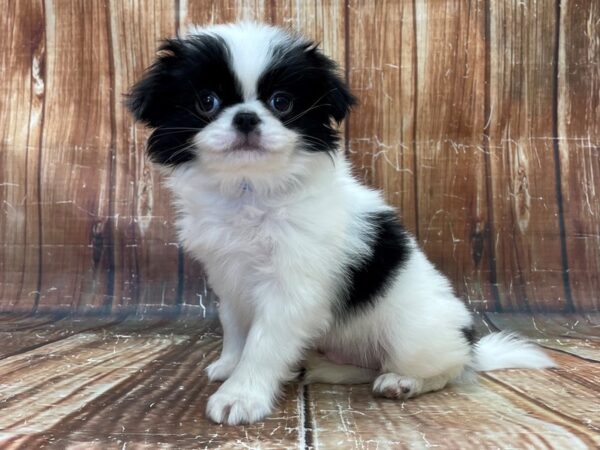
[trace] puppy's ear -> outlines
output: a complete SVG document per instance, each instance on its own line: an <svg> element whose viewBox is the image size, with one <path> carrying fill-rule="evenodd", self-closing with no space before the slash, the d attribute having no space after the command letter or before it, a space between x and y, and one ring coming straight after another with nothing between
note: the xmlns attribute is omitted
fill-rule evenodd
<svg viewBox="0 0 600 450"><path fill-rule="evenodd" d="M338 124L345 118L352 107L357 104L357 100L352 94L348 86L340 75L339 69L336 63L321 52L318 48L317 44L312 43L306 50L308 55L312 60L314 65L321 70L324 84L325 94L324 100L329 106L330 115Z"/></svg>
<svg viewBox="0 0 600 450"><path fill-rule="evenodd" d="M156 127L162 124L172 115L176 99L181 91L182 67L185 51L185 43L179 39L164 40L158 50L155 62L148 68L143 76L131 89L126 98L126 104L136 119L152 127Z"/></svg>

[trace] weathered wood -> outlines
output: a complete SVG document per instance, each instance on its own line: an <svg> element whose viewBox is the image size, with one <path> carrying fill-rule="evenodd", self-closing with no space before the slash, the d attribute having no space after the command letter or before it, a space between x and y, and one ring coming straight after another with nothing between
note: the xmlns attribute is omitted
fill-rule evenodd
<svg viewBox="0 0 600 450"><path fill-rule="evenodd" d="M349 153L355 166L355 173L369 185L382 189L387 199L398 208L406 227L413 232L417 231L415 156L415 103L417 96L415 83L417 74L416 62L417 50L415 40L415 26L413 2L386 1L382 2L352 1L348 7L348 57L346 62L350 87L358 98L359 104L351 115L348 125Z"/></svg>
<svg viewBox="0 0 600 450"><path fill-rule="evenodd" d="M43 316L38 318L28 317L22 320L15 322L7 322L3 319L0 323L0 341L2 345L0 349L0 359L2 359L59 341L78 333L96 330L102 327L122 321L109 316L100 317L92 319L88 318L84 320L74 320L69 318L59 317L49 317ZM0 377L4 375L0 373Z"/></svg>
<svg viewBox="0 0 600 450"><path fill-rule="evenodd" d="M600 445L600 413L597 406L600 401L600 394L598 388L600 377L597 366L581 360L575 357L556 352L550 352L553 359L558 363L559 367L555 369L543 370L510 370L487 372L482 376L506 387L528 402L535 403L546 410L552 411L572 424L573 429L583 433L586 427L591 433L590 437Z"/></svg>
<svg viewBox="0 0 600 450"><path fill-rule="evenodd" d="M415 121L416 185L418 238L425 251L439 268L452 279L458 292L475 307L484 310L496 308L490 286L490 257L488 253L488 209L485 176L484 141L482 134L484 127L485 43L485 9L483 1L466 2L434 2L416 2L414 46L416 44Z"/></svg>
<svg viewBox="0 0 600 450"><path fill-rule="evenodd" d="M242 20L269 21L271 14L273 5L269 2L265 0L250 0L246 1L234 0L218 1L220 0L209 0L202 2L189 1L185 0L180 4L180 11L181 23L185 26L192 24L201 26L211 24L233 22Z"/></svg>
<svg viewBox="0 0 600 450"><path fill-rule="evenodd" d="M540 346L576 356L590 362L600 362L600 318L599 313L571 315L547 314L540 315L485 313L486 321L496 329L512 331L531 338Z"/></svg>
<svg viewBox="0 0 600 450"><path fill-rule="evenodd" d="M3 375L0 391L3 412L0 423L2 445L14 444L21 448L48 446L99 446L106 448L141 445L172 445L178 448L233 447L240 445L264 445L270 448L302 448L303 438L300 393L297 387L291 386L287 389L281 407L264 423L243 427L224 427L210 423L203 414L208 396L219 386L215 383L207 384L203 370L218 354L220 341L211 330L209 321L203 321L201 326L193 328L191 323L167 325L146 331L132 330L130 323L93 332L81 333L37 349L10 357L0 362L0 371Z"/></svg>
<svg viewBox="0 0 600 450"><path fill-rule="evenodd" d="M554 142L560 166L560 182L564 213L564 236L566 256L564 264L568 269L568 276L575 309L598 311L600 304L598 294L600 290L600 214L600 4L595 0L579 1L568 0L561 3L557 100L557 131Z"/></svg>
<svg viewBox="0 0 600 450"><path fill-rule="evenodd" d="M379 448L427 448L431 447L471 449L492 448L593 448L600 442L597 434L582 423L572 423L561 416L564 407L556 411L543 408L521 396L510 393L483 379L478 385L449 388L440 392L432 393L404 402L373 398L369 386L338 386L316 385L309 388L309 414L312 419L312 439L316 448L374 449ZM593 401L588 401L587 408L593 408Z"/></svg>
<svg viewBox="0 0 600 450"><path fill-rule="evenodd" d="M113 209L111 197L112 181L114 174L114 148L111 144L111 69L109 52L108 13L103 3L80 1L76 2L45 2L45 43L46 53L44 75L45 95L40 170L42 225L41 229L42 263L39 309L98 309L110 305L114 272L113 244L110 213Z"/></svg>
<svg viewBox="0 0 600 450"><path fill-rule="evenodd" d="M486 319L498 329L504 330L509 329L534 338L568 338L600 340L600 315L596 313L567 315L563 314L538 314L534 315L526 314L521 314L485 313Z"/></svg>
<svg viewBox="0 0 600 450"><path fill-rule="evenodd" d="M555 164L553 153L552 119L555 58L555 34L558 24L555 2L551 0L540 0L526 3L510 2L489 2L489 52L489 104L486 133L489 139L488 169L491 183L492 233L493 254L496 260L496 273L501 310L557 311L566 310L571 307L566 298L561 261L561 241L556 193Z"/></svg>
<svg viewBox="0 0 600 450"><path fill-rule="evenodd" d="M39 289L41 257L40 240L40 187L39 183L40 161L40 138L43 125L46 55L44 17L43 5L41 1L3 3L3 13L0 19L0 29L5 37L0 44L0 70L2 74L0 84L0 302L0 311L31 310L39 299Z"/></svg>
<svg viewBox="0 0 600 450"><path fill-rule="evenodd" d="M594 448L600 444L598 401L599 376L596 363L557 352L550 353L561 366L550 370L506 370L485 373L479 385L462 385L402 402L373 398L368 385L354 386L311 385L304 390L292 385L285 388L279 408L269 419L251 426L225 427L212 424L204 417L205 400L219 385L207 383L203 370L217 355L220 348L219 332L213 321L188 320L184 321L128 320L115 324L102 323L94 319L74 322L67 318L39 317L33 320L20 316L0 316L0 335L2 342L11 342L15 351L0 360L1 445L5 448L71 447L106 448L173 446L179 448L236 448L243 445L264 448L386 448L440 446L447 448ZM31 334L38 336L37 345L32 346Z"/></svg>
<svg viewBox="0 0 600 450"><path fill-rule="evenodd" d="M123 105L123 95L139 79L155 57L155 52L160 40L177 34L175 1L159 0L154 2L140 2L124 3L120 1L110 1L110 57L114 66L112 82L113 135L115 158L113 222L115 273L113 310L138 308L142 310L146 304L168 308L183 302L181 261L173 223L173 213L170 196L161 183L160 175L143 154L149 132L141 125L135 126L133 119Z"/></svg>

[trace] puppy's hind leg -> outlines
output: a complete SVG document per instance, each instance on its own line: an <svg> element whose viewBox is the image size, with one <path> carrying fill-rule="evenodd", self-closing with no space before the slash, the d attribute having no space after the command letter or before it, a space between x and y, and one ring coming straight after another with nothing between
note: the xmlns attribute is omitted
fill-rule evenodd
<svg viewBox="0 0 600 450"><path fill-rule="evenodd" d="M445 387L450 380L454 378L448 374L439 375L423 379L403 376L396 373L389 372L380 375L375 381L373 385L373 391L374 395L393 399L407 399L428 392L439 390Z"/></svg>

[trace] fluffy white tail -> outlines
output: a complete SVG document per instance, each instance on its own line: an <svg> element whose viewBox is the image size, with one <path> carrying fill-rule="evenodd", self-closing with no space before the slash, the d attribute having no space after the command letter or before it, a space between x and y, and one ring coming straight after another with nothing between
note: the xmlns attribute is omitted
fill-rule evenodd
<svg viewBox="0 0 600 450"><path fill-rule="evenodd" d="M553 367L557 364L536 345L518 336L517 334L509 332L499 332L487 335L480 339L475 345L475 355L473 367L476 371L484 371L509 368L542 368Z"/></svg>

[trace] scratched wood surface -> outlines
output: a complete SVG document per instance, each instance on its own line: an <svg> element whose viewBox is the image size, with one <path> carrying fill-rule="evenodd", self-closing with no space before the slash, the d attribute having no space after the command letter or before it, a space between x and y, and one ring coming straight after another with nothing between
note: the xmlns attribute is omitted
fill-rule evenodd
<svg viewBox="0 0 600 450"><path fill-rule="evenodd" d="M293 384L286 387L276 411L268 420L250 426L225 427L212 424L203 416L207 398L219 385L206 380L203 370L217 355L220 348L220 330L214 321L197 319L171 320L158 317L143 320L122 318L96 318L76 319L59 315L30 317L13 315L0 315L0 341L9 345L0 351L0 447L13 449L48 448L122 449L127 448L236 448L326 449L425 448L429 447L474 449L491 448L535 448L570 449L597 448L600 444L600 371L600 333L588 334L600 320L595 313L580 330L581 337L564 340L561 325L542 327L540 342L547 346L558 343L560 350L548 350L561 367L549 370L506 370L485 373L478 384L457 386L404 402L372 398L368 385L350 386L315 385L304 387ZM504 328L537 319L525 314L513 322L510 315L503 315L504 322L497 320L487 326ZM554 316L554 323L574 325L570 316ZM480 324L484 329L490 318L483 318ZM578 352L586 347L587 358Z"/></svg>
<svg viewBox="0 0 600 450"><path fill-rule="evenodd" d="M215 301L199 265L185 255L177 244L168 193L142 152L148 131L134 124L122 105L122 95L152 60L159 39L183 30L190 24L254 19L296 28L320 41L325 51L337 60L361 103L342 127L344 147L355 166L355 173L370 185L383 189L431 258L451 279L462 298L478 311L572 312L597 311L600 275L600 6L596 0L467 1L357 0L302 1L244 0L211 1L165 0L39 0L23 1L1 0L0 83L0 311L74 312L214 315Z"/></svg>

